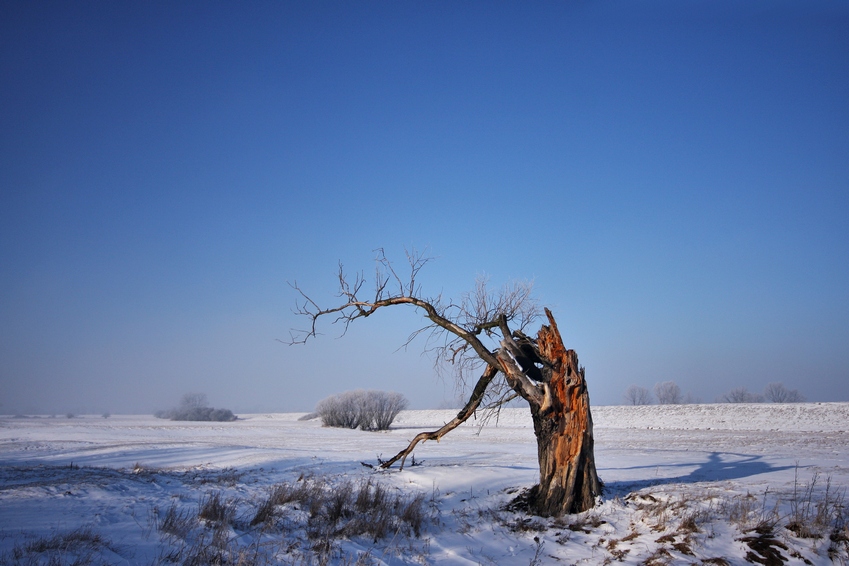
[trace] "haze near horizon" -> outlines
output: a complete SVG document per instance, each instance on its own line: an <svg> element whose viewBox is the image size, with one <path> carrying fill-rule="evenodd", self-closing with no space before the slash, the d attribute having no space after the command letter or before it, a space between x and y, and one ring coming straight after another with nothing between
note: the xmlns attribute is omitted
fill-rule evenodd
<svg viewBox="0 0 849 566"><path fill-rule="evenodd" d="M5 2L0 7L0 284L0 413L148 413L175 405L184 392L206 392L211 404L238 412L307 411L328 395L358 388L400 391L419 409L456 403L451 379L437 377L420 341L399 349L423 320L412 310L380 313L349 328L322 327L323 336L299 348L280 343L305 323L292 314L297 295L286 282L296 282L323 303L333 302L338 264L370 276L376 247L402 263L405 247L426 250L436 258L419 277L425 294L459 298L484 273L496 287L512 279L533 279L539 302L553 310L568 346L581 356L594 404L621 404L626 388L673 380L687 393L708 403L737 386L757 392L780 381L814 401L849 401L849 5L839 2L653 2L640 3L312 2L201 3Z"/></svg>

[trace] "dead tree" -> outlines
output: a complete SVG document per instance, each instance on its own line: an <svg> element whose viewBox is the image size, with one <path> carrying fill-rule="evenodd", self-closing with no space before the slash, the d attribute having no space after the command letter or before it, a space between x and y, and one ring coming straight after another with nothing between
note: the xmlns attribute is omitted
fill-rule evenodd
<svg viewBox="0 0 849 566"><path fill-rule="evenodd" d="M385 469L399 462L400 469L419 442L438 440L464 422L489 398L522 397L529 405L537 439L540 480L528 493L527 505L530 512L543 516L552 516L581 512L593 507L602 490L594 462L592 421L584 368L580 366L575 350L566 350L552 312L544 309L548 324L542 325L534 339L523 331L540 313L530 294L530 284L514 283L497 292L488 291L485 280L479 280L474 291L464 296L460 304L444 303L441 297L424 299L415 279L428 260L420 254L408 253L410 272L408 279L402 279L382 251L378 250L376 279L373 293L365 299L365 280L361 273L350 280L339 267L339 304L322 308L294 282L293 286L301 295L296 312L310 320L309 328L293 333L290 344L304 343L316 335L318 319L328 317L341 324L346 332L352 321L370 316L383 307L406 305L419 309L428 323L411 334L408 342L422 333L429 333L428 348L434 352L438 361L452 364L461 380L472 370L481 371L466 404L453 419L438 430L420 433L399 453L382 464Z"/></svg>

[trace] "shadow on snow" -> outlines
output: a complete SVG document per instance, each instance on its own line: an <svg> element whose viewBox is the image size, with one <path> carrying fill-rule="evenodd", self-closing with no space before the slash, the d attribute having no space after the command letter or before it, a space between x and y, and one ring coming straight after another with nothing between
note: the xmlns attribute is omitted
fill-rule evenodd
<svg viewBox="0 0 849 566"><path fill-rule="evenodd" d="M695 468L690 473L669 477L657 477L641 480L626 480L605 482L605 496L622 495L648 487L671 484L709 482L740 479L762 474L777 472L795 468L795 466L775 466L762 460L761 456L727 453L711 452L705 462L668 463L620 468L607 468L606 470L654 470L674 468ZM722 459L729 456L739 459ZM600 468L600 474L606 471Z"/></svg>

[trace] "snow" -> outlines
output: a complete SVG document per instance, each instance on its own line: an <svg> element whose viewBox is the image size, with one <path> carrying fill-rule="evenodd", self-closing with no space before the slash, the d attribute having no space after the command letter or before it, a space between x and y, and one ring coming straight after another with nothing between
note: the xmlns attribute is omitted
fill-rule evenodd
<svg viewBox="0 0 849 566"><path fill-rule="evenodd" d="M497 418L472 420L437 442L422 443L404 471L377 472L362 465L396 454L417 432L436 429L454 416L454 411L403 411L390 431L380 433L324 428L316 421L299 421L300 414L253 414L230 423L170 422L147 416L120 415L67 418L0 418L0 564L46 563L58 553L67 564L83 553L93 563L168 564L206 532L201 524L182 538L158 528L169 506L195 514L202 498L218 492L234 503L241 518L229 525L230 547L270 548L266 561L284 564L319 563L320 556L292 517L288 530L262 535L248 528L246 522L273 485L306 477L321 477L330 485L371 477L401 494L425 494L430 519L421 537L398 535L376 541L360 536L334 538L329 562L390 564L598 564L618 562L632 564L742 564L753 551L777 552L790 564L848 563L843 495L849 480L849 403L802 404L692 405L593 408L596 463L606 491L598 507L580 516L551 519L530 518L503 509L510 500L537 480L536 444L528 410L504 409ZM801 538L785 527L808 502L814 511L817 503L834 516L819 538ZM91 544L71 546L69 532ZM776 522L768 534L752 530ZM63 544L45 544L65 535Z"/></svg>

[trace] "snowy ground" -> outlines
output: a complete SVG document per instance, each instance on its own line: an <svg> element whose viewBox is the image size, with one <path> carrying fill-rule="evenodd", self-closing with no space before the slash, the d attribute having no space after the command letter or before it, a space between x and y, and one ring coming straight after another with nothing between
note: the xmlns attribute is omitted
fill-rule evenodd
<svg viewBox="0 0 849 566"><path fill-rule="evenodd" d="M849 403L781 405L696 405L594 408L596 460L606 493L600 505L586 514L555 520L531 518L504 510L504 505L537 480L536 447L529 415L524 409L504 409L497 422L467 424L438 442L419 446L415 464L400 471L376 472L360 464L396 454L416 432L435 429L453 416L453 411L405 411L386 434L324 428L316 421L298 421L298 414L248 414L231 423L178 423L142 416L55 418L0 418L0 564L169 564L173 563L386 564L746 564L849 564L844 494L849 482ZM274 486L312 485L329 492L346 485L361 486L369 478L386 488L400 506L418 495L425 523L418 537L408 523L398 522L384 538L346 532L343 526L352 516L318 527L309 514L319 512L302 501L279 506L269 521L251 524ZM197 518L216 496L224 508L220 517Z"/></svg>

